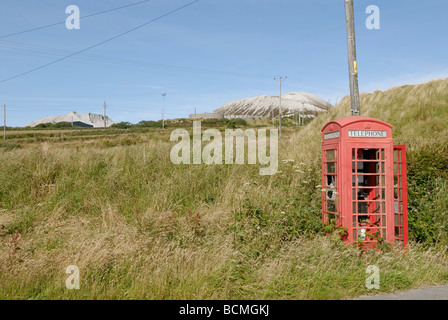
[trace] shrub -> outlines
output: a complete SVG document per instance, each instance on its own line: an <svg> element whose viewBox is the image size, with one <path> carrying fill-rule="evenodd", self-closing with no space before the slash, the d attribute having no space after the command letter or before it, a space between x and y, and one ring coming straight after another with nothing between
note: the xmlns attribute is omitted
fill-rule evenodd
<svg viewBox="0 0 448 320"><path fill-rule="evenodd" d="M126 122L122 121L122 122L114 124L110 127L114 128L123 129L127 129L131 127L133 125L129 122Z"/></svg>

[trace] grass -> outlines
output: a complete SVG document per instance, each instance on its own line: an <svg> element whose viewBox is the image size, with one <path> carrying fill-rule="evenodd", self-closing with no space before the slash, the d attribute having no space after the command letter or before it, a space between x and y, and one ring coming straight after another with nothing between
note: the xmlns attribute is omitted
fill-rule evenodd
<svg viewBox="0 0 448 320"><path fill-rule="evenodd" d="M299 128L285 126L279 153L279 173L273 176L260 176L256 165L173 165L168 157L173 143L169 141L170 129L124 130L35 130L40 136L26 137L27 131L13 131L0 150L0 298L7 299L345 299L361 295L395 291L448 282L447 256L448 198L448 170L446 166L448 105L448 79L415 86L398 87L387 91L360 95L363 115L376 117L393 124L395 143L407 143L409 152L410 245L406 253L395 250L363 254L356 248L344 245L320 231L320 129L327 121L350 114L347 97L331 112L319 116L309 125ZM381 289L369 291L365 286L366 269L370 265L379 266L381 278ZM70 265L79 266L81 283L79 290L66 290L66 268ZM259 120L248 125L257 127L270 125Z"/></svg>

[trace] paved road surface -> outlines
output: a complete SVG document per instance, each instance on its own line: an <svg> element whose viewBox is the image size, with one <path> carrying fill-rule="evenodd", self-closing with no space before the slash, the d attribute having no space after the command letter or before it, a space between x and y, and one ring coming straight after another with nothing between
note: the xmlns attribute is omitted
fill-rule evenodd
<svg viewBox="0 0 448 320"><path fill-rule="evenodd" d="M384 294L368 296L362 296L355 299L356 300L448 300L448 285L441 286L437 286L426 288L413 290L394 294Z"/></svg>

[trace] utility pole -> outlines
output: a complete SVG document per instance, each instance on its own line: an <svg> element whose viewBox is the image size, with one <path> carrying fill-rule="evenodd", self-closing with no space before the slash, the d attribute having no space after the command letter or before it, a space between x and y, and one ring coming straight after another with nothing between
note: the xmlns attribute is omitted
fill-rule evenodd
<svg viewBox="0 0 448 320"><path fill-rule="evenodd" d="M162 129L164 129L164 113L165 103L165 99L166 93L162 93L163 99L162 115Z"/></svg>
<svg viewBox="0 0 448 320"><path fill-rule="evenodd" d="M106 110L107 104L106 106L106 101L104 101L104 127L106 130Z"/></svg>
<svg viewBox="0 0 448 320"><path fill-rule="evenodd" d="M349 64L350 89L351 99L351 112L353 116L357 116L361 115L360 108L359 94L357 65L356 50L355 32L354 15L353 0L345 0L346 19L347 35L348 60Z"/></svg>
<svg viewBox="0 0 448 320"><path fill-rule="evenodd" d="M4 104L4 141L6 141L6 104Z"/></svg>
<svg viewBox="0 0 448 320"><path fill-rule="evenodd" d="M281 137L282 129L282 116L281 99L281 91L282 81L287 79L286 75L284 79L282 77L278 78L279 82L279 137ZM274 80L277 80L275 77Z"/></svg>

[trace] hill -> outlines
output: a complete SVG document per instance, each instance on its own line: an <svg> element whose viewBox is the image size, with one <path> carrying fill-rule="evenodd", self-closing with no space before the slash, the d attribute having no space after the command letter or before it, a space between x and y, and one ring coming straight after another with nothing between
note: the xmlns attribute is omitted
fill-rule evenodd
<svg viewBox="0 0 448 320"><path fill-rule="evenodd" d="M270 117L273 111L274 116L278 116L279 112L279 96L271 96L263 95L261 96L254 97L233 101L225 104L212 112L215 114L222 114L225 116L236 115L263 117ZM326 111L332 107L329 103L314 95L308 93L295 92L282 95L282 114L287 115L294 114L298 112L305 112L317 113Z"/></svg>
<svg viewBox="0 0 448 320"><path fill-rule="evenodd" d="M74 111L64 115L50 116L44 117L38 120L33 121L24 126L27 127L34 127L40 124L51 123L55 123L64 122L73 123L74 125L86 127L104 127L104 116L99 114L91 113L86 113L81 115ZM110 126L117 123L106 116L106 127Z"/></svg>

